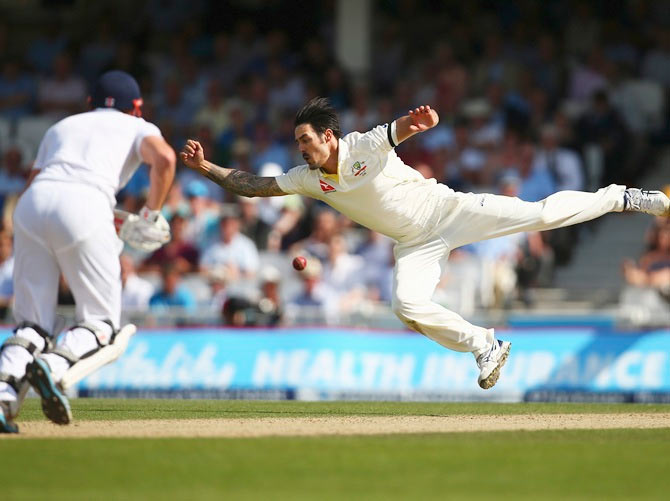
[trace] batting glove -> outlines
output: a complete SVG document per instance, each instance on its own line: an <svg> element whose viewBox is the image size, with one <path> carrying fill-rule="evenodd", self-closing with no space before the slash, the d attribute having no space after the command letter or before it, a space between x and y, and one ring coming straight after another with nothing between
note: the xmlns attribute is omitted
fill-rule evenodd
<svg viewBox="0 0 670 501"><path fill-rule="evenodd" d="M167 221L158 210L151 210L145 206L140 210L139 214L130 214L123 223L119 231L119 237L131 246L140 250L149 252L154 251L169 241L171 237L169 225Z"/></svg>

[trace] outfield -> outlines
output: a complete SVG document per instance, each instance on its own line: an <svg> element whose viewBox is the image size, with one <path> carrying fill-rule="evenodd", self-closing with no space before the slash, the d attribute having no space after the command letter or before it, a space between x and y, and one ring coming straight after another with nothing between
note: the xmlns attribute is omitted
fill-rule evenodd
<svg viewBox="0 0 670 501"><path fill-rule="evenodd" d="M30 400L19 420L22 436L0 436L2 499L467 499L667 498L667 472L670 465L670 406L553 404L471 404L300 402L157 400L106 400L80 399L73 402L75 424L59 428L44 422L36 400ZM100 438L133 435L132 430L142 426L141 438ZM494 429L504 423L507 431L462 431ZM421 430L451 430L457 431L425 433ZM250 430L263 430L246 439Z"/></svg>

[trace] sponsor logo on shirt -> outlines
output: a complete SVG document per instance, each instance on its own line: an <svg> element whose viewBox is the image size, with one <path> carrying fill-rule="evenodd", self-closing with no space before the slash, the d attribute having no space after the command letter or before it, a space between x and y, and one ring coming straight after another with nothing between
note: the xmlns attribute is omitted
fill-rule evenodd
<svg viewBox="0 0 670 501"><path fill-rule="evenodd" d="M354 176L362 176L366 175L366 171L367 167L365 164L358 161L357 161L353 164L352 168L352 172Z"/></svg>
<svg viewBox="0 0 670 501"><path fill-rule="evenodd" d="M324 180L320 179L319 182L322 192L327 193L331 192L335 192L336 190L333 186L325 182Z"/></svg>

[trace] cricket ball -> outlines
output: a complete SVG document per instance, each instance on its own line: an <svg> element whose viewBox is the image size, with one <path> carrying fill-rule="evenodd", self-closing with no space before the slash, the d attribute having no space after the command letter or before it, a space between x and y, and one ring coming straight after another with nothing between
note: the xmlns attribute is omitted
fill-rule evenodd
<svg viewBox="0 0 670 501"><path fill-rule="evenodd" d="M305 257L301 256L298 256L293 259L292 264L294 269L299 271L304 270L307 264L307 261Z"/></svg>

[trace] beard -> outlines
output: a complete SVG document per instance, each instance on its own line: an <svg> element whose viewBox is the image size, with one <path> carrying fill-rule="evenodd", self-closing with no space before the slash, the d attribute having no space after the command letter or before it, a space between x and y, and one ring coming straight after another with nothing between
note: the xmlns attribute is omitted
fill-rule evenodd
<svg viewBox="0 0 670 501"><path fill-rule="evenodd" d="M304 160L307 164L310 170L315 170L319 168L321 167L315 163L312 160L311 162L311 157L306 155L302 155Z"/></svg>

